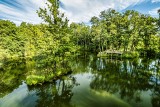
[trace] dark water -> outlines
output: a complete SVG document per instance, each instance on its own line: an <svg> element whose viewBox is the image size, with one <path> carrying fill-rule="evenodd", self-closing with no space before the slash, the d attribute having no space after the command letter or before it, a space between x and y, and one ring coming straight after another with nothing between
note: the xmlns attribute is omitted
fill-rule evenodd
<svg viewBox="0 0 160 107"><path fill-rule="evenodd" d="M84 58L76 58L69 61L68 65L73 72L70 75L64 76L57 80L50 83L46 83L42 85L31 86L27 86L25 82L26 77L31 69L33 71L37 69L32 65L36 65L33 62L28 64L25 62L13 62L2 64L0 64L0 107L160 107L160 59L145 59L123 60L112 60L105 58L99 58L91 56ZM40 68L43 69L47 69L44 67ZM39 68L37 71L41 69Z"/></svg>

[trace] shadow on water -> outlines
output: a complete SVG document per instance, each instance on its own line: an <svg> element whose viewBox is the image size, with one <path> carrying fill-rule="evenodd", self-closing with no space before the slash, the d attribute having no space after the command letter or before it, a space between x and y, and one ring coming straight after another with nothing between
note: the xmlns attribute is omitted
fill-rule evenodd
<svg viewBox="0 0 160 107"><path fill-rule="evenodd" d="M0 75L1 79L0 84L0 106L3 107L9 106L22 107L79 107L95 107L99 106L104 107L108 106L121 107L137 106L138 107L160 107L160 59L143 59L121 60L112 60L105 58L98 58L92 55L89 55L84 57L68 58L63 58L51 60L52 58L41 60L42 58L35 60L28 60L8 62L4 64L1 64L1 68ZM31 75L43 76L48 79L49 82L47 82L33 86L26 85L26 78ZM72 71L72 73L68 75L61 76L52 81L50 80L54 78L49 78L50 75L54 75L58 72L66 72L68 71ZM39 81L34 78L34 81ZM56 60L56 66L54 65Z"/></svg>

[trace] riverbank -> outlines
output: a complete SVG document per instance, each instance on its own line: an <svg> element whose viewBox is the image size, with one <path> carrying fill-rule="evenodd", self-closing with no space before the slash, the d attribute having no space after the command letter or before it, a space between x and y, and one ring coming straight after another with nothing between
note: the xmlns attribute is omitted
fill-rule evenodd
<svg viewBox="0 0 160 107"><path fill-rule="evenodd" d="M120 58L129 59L136 58L140 56L138 52L129 52L115 51L102 51L104 52L99 52L97 55L97 57L106 57L115 59L118 58L119 59Z"/></svg>
<svg viewBox="0 0 160 107"><path fill-rule="evenodd" d="M146 57L155 58L159 58L160 57L160 53L151 53L134 51L133 52L129 51L125 52L121 51L102 51L104 52L99 52L97 55L97 57L105 57L113 59L123 59L121 58L126 59L132 59L140 57Z"/></svg>

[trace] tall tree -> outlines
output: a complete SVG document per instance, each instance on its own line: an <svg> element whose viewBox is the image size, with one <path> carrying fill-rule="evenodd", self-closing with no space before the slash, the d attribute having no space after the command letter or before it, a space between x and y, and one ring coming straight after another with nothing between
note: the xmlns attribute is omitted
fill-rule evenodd
<svg viewBox="0 0 160 107"><path fill-rule="evenodd" d="M70 45L70 31L68 25L68 21L69 21L64 15L64 13L62 13L59 11L59 7L60 1L58 0L48 0L47 4L46 2L47 8L42 9L41 7L39 11L37 11L37 12L40 18L41 17L48 25L48 30L53 36L53 41L57 41L59 44L56 49L53 49L53 51L59 55L64 55L65 53L65 52L69 51Z"/></svg>

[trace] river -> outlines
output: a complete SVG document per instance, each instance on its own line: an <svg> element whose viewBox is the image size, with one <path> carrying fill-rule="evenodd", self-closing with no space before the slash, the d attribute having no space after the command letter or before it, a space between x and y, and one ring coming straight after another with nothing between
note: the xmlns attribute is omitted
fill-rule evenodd
<svg viewBox="0 0 160 107"><path fill-rule="evenodd" d="M147 59L141 58L126 60L119 60L103 58L99 58L92 55L90 55L86 57L78 57L69 61L68 63L72 71L73 72L69 74L61 77L54 81L41 84L34 86L30 86L26 84L26 72L32 69L37 69L31 64L26 66L26 63L20 62L22 63L15 64L14 62L5 64L1 64L0 77L1 78L0 85L0 107L160 107L160 59Z"/></svg>

